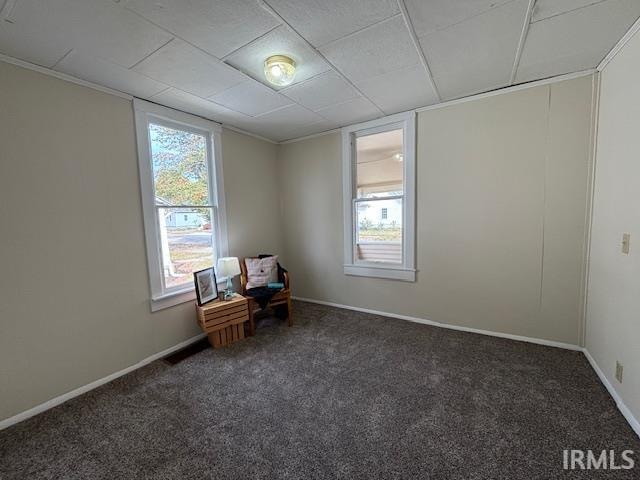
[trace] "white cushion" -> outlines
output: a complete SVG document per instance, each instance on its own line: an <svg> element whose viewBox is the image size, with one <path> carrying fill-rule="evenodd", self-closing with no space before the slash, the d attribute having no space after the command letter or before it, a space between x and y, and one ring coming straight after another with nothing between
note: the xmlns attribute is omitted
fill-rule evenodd
<svg viewBox="0 0 640 480"><path fill-rule="evenodd" d="M247 283L246 288L248 289L267 286L268 283L278 281L278 272L277 268L278 256L273 256L260 259L256 258L246 258L245 263L247 270Z"/></svg>

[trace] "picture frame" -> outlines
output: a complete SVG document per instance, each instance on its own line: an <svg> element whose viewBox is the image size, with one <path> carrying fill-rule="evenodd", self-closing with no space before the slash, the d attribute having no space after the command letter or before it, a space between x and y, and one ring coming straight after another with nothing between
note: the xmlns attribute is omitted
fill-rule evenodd
<svg viewBox="0 0 640 480"><path fill-rule="evenodd" d="M201 306L218 298L218 293L217 282L213 266L205 269L194 272L194 281L197 300L198 305Z"/></svg>

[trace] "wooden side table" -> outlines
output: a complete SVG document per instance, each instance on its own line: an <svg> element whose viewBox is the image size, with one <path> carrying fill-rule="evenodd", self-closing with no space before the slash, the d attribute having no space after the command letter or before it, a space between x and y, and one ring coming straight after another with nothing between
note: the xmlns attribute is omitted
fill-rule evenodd
<svg viewBox="0 0 640 480"><path fill-rule="evenodd" d="M196 306L198 322L201 328L208 336L210 344L215 348L223 347L245 338L244 326L246 322L250 321L248 302L246 298L236 293L233 299L224 301L215 300L202 306Z"/></svg>

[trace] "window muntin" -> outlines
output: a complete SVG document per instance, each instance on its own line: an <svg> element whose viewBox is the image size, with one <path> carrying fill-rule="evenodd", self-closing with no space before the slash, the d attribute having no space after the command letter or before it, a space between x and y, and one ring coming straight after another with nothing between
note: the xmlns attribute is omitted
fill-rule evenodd
<svg viewBox="0 0 640 480"><path fill-rule="evenodd" d="M415 282L415 112L406 112L342 128L344 219L344 272L348 275L367 276Z"/></svg>
<svg viewBox="0 0 640 480"><path fill-rule="evenodd" d="M213 122L138 99L134 99L143 213L151 294L151 309L153 311L195 299L192 272L214 265L217 258L228 254L221 159L221 127Z"/></svg>
<svg viewBox="0 0 640 480"><path fill-rule="evenodd" d="M154 196L160 240L160 251L162 262L162 283L164 292L190 287L193 282L192 272L213 266L216 258L215 233L212 221L215 207L210 202L211 193L208 163L208 143L206 134L197 133L182 128L170 126L157 119L152 119L148 126L154 189Z"/></svg>
<svg viewBox="0 0 640 480"><path fill-rule="evenodd" d="M214 209L201 207L197 208L171 208L158 206L157 211L157 216L160 238L160 248L162 256L162 279L165 291L169 291L177 288L191 287L193 283L193 272L214 266L216 257L216 248L215 233L212 220Z"/></svg>
<svg viewBox="0 0 640 480"><path fill-rule="evenodd" d="M382 132L356 136L356 181L357 191L356 198L375 198L402 195L403 191L403 165L402 167L404 145L402 128Z"/></svg>
<svg viewBox="0 0 640 480"><path fill-rule="evenodd" d="M357 135L355 141L355 149L356 193L354 201L355 211L355 231L354 258L356 262L402 264L403 210L403 164L404 153L403 128L396 129L365 135Z"/></svg>
<svg viewBox="0 0 640 480"><path fill-rule="evenodd" d="M207 145L207 136L178 128L174 128L161 124L158 119L149 123L149 133L155 196L167 204L176 205L210 205Z"/></svg>

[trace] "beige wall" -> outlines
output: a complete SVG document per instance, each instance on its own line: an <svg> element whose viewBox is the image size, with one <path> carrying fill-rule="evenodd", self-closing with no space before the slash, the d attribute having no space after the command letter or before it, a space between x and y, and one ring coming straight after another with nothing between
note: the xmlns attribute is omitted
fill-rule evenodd
<svg viewBox="0 0 640 480"><path fill-rule="evenodd" d="M280 221L279 183L277 173L277 145L223 128L222 147L227 215L229 224L228 235L230 255L241 257L252 256L261 253L279 254L282 249L282 239Z"/></svg>
<svg viewBox="0 0 640 480"><path fill-rule="evenodd" d="M578 344L580 339L581 274L587 185L591 78L587 77L420 113L418 120L418 203L417 207L418 280L415 284L342 275L342 196L340 137L336 134L279 146L223 129L222 148L231 255L243 256L264 251L279 253L292 273L295 295L477 328ZM0 420L131 365L199 333L190 303L151 314L131 102L0 62L0 263L5 274L0 276Z"/></svg>
<svg viewBox="0 0 640 480"><path fill-rule="evenodd" d="M284 246L286 267L292 272L294 292L297 296L394 313L480 329L577 344L581 338L582 275L589 161L592 76L576 79L419 113L417 133L417 257L418 279L415 283L343 275L342 192L340 134L333 134L281 146L279 155L283 201Z"/></svg>
<svg viewBox="0 0 640 480"><path fill-rule="evenodd" d="M132 106L130 101L0 62L0 269L0 421L64 393L122 369L199 333L191 303L150 314L149 291L144 242ZM223 153L231 254L243 255L262 250L280 251L281 245L280 229L268 214L278 212L276 164L277 146L223 129Z"/></svg>
<svg viewBox="0 0 640 480"><path fill-rule="evenodd" d="M640 49L640 35L636 34L601 73L601 83L593 212L587 316L587 349L635 417L640 421L640 192ZM624 231L631 234L629 256L621 253L621 241ZM624 365L623 384L618 383L614 376L616 359Z"/></svg>

